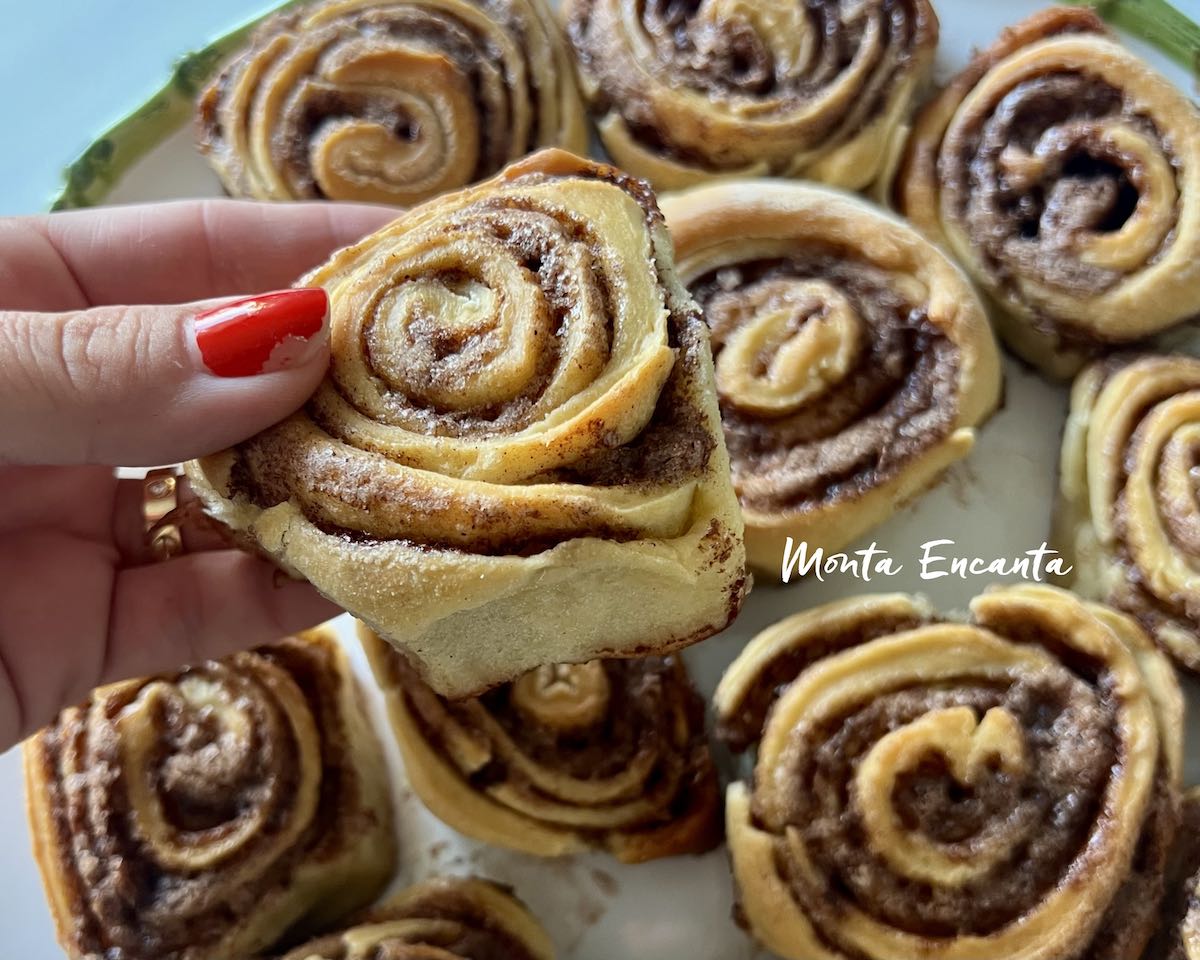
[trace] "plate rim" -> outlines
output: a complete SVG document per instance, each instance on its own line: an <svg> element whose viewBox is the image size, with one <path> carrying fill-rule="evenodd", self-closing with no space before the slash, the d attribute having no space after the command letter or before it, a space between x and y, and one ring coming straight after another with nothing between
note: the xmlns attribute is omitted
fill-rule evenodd
<svg viewBox="0 0 1200 960"><path fill-rule="evenodd" d="M189 122L194 113L196 97L229 55L244 42L258 25L271 17L312 0L284 0L197 49L182 55L175 62L165 83L147 99L133 108L92 140L62 171L62 186L50 202L49 211L58 211L91 207L102 203L127 171Z"/></svg>
<svg viewBox="0 0 1200 960"><path fill-rule="evenodd" d="M188 123L194 113L196 96L226 59L265 19L312 0L285 0L199 48L178 58L164 86L92 140L62 171L62 186L49 205L51 211L86 208L101 204L130 168ZM1200 25L1165 0L1051 0L1048 1L1093 8L1110 26L1126 31L1145 41L1186 70L1200 83Z"/></svg>

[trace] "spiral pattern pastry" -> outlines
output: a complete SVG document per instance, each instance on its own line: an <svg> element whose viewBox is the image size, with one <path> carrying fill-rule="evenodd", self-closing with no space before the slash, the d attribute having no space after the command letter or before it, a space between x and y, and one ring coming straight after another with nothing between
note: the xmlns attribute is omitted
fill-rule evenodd
<svg viewBox="0 0 1200 960"><path fill-rule="evenodd" d="M929 0L868 0L851 4L818 0L567 0L563 8L584 94L608 152L619 166L652 182L658 190L679 189L722 177L779 176L812 179L856 191L886 181L905 138L913 102L931 69L938 40L938 21Z"/></svg>
<svg viewBox="0 0 1200 960"><path fill-rule="evenodd" d="M1200 360L1181 356L1119 356L1092 364L1076 378L1063 444L1054 537L1056 544L1073 568L1067 582L1080 595L1110 603L1133 615L1176 661L1192 671L1200 671L1200 507L1195 486L1195 467L1200 450Z"/></svg>
<svg viewBox="0 0 1200 960"><path fill-rule="evenodd" d="M667 652L722 630L737 613L745 588L742 528L719 424L707 330L693 301L675 277L670 242L657 207L643 184L559 151L533 157L487 183L414 210L305 278L331 293L332 370L305 410L235 449L190 465L189 474L212 515L252 537L286 569L300 575L404 650L428 684L445 697L471 696L544 664Z"/></svg>
<svg viewBox="0 0 1200 960"><path fill-rule="evenodd" d="M770 950L789 960L991 960L1139 960L1157 922L1167 857L1178 827L1183 698L1170 665L1132 618L1051 587L1025 585L988 591L972 601L970 622L940 621L924 601L905 595L869 595L837 602L790 617L758 635L729 668L715 694L720 731L736 749L757 747L753 780L732 784L727 793L727 829L742 914L753 934Z"/></svg>
<svg viewBox="0 0 1200 960"><path fill-rule="evenodd" d="M293 929L327 925L371 901L388 883L395 861L391 805L380 746L370 728L346 658L329 633L313 632L266 648L189 668L169 676L125 682L95 690L87 704L61 712L56 722L28 742L25 749L27 797L34 848L61 943L72 960L224 960L256 954Z"/></svg>
<svg viewBox="0 0 1200 960"><path fill-rule="evenodd" d="M1193 787L1184 795L1182 822L1178 841L1172 854L1161 926L1143 960L1200 960L1200 788Z"/></svg>
<svg viewBox="0 0 1200 960"><path fill-rule="evenodd" d="M232 196L265 200L321 199L372 202L409 206L495 174L506 165L541 147L559 146L581 153L588 146L584 110L573 76L568 50L545 0L328 0L271 16L203 92L197 106L197 142Z"/></svg>
<svg viewBox="0 0 1200 960"><path fill-rule="evenodd" d="M722 838L718 779L706 737L704 705L679 658L645 658L543 666L478 698L450 702L434 693L391 646L364 628L359 635L384 693L410 785L428 808L446 824L476 840L538 856L555 857L601 847L628 864L712 849Z"/></svg>
<svg viewBox="0 0 1200 960"><path fill-rule="evenodd" d="M555 952L546 933L527 909L510 892L490 882L473 878L436 878L410 888L363 913L345 930L313 940L288 953L279 960L494 960L554 960Z"/></svg>
<svg viewBox="0 0 1200 960"><path fill-rule="evenodd" d="M949 250L987 295L1000 335L1018 355L1053 378L1071 377L1091 356L1162 333L1200 314L1200 113L1187 96L1118 43L1093 11L1076 8L1051 8L1007 30L991 48L984 51L919 115L895 186L895 203L922 231Z"/></svg>
<svg viewBox="0 0 1200 960"><path fill-rule="evenodd" d="M825 188L775 181L708 185L665 198L662 205L674 238L679 274L705 311L711 329L718 393L736 489L744 513L748 557L754 568L779 576L787 538L829 551L840 549L891 515L899 504L926 490L948 465L968 454L978 425L996 408L1002 388L998 352L983 309L967 281L942 253L910 228L867 203Z"/></svg>

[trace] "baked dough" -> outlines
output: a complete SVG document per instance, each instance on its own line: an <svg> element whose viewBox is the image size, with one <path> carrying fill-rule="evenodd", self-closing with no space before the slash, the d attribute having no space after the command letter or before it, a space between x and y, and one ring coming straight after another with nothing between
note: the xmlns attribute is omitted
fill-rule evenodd
<svg viewBox="0 0 1200 960"><path fill-rule="evenodd" d="M1060 7L1048 9L1006 30L992 47L983 51L917 118L896 183L895 204L915 225L951 253L988 297L999 335L1015 353L1051 377L1072 377L1090 357L1169 331L1200 313L1200 113L1187 95L1121 45L1093 10Z"/></svg>
<svg viewBox="0 0 1200 960"><path fill-rule="evenodd" d="M833 190L776 180L709 185L663 198L663 209L674 238L679 275L703 308L712 333L718 391L735 486L744 513L748 557L754 569L779 578L787 539L829 552L841 549L892 515L900 505L926 490L948 465L968 455L979 424L995 410L1002 392L999 354L982 305L957 267L917 232L871 204Z"/></svg>
<svg viewBox="0 0 1200 960"><path fill-rule="evenodd" d="M428 688L392 646L361 627L362 644L388 702L389 713L410 786L433 813L459 832L484 842L538 856L553 857L601 848L627 864L711 850L722 838L720 789L705 730L705 707L677 656L543 666L478 698L449 702Z"/></svg>
<svg viewBox="0 0 1200 960"><path fill-rule="evenodd" d="M1121 356L1092 364L1076 378L1063 444L1054 535L1055 545L1073 568L1064 582L1085 597L1105 601L1131 614L1182 667L1200 672L1200 511L1195 492L1195 458L1200 445L1200 359L1180 356Z"/></svg>
<svg viewBox="0 0 1200 960"><path fill-rule="evenodd" d="M27 800L34 847L60 943L73 960L227 960L259 954L291 930L323 927L370 902L388 883L396 861L390 795L380 746L370 727L347 659L329 632L316 631L261 649L157 677L98 688L84 705L67 710L25 745Z"/></svg>
<svg viewBox="0 0 1200 960"><path fill-rule="evenodd" d="M289 952L280 960L455 960L554 960L554 949L541 925L512 894L490 882L472 878L439 878L420 883L370 909L344 930L316 939Z"/></svg>
<svg viewBox="0 0 1200 960"><path fill-rule="evenodd" d="M1054 588L1028 585L990 590L972 601L970 620L940 620L924 600L900 594L863 596L813 608L759 633L727 671L715 695L720 731L735 749L757 748L753 780L732 784L727 793L727 830L742 914L757 940L787 960L981 960L985 958L1139 960L1158 920L1166 863L1178 826L1184 701L1170 664L1131 618Z"/></svg>
<svg viewBox="0 0 1200 960"><path fill-rule="evenodd" d="M737 613L745 588L742 527L719 422L707 330L695 304L675 277L669 237L646 185L608 168L551 150L531 157L489 182L423 205L336 257L301 282L326 286L331 298L332 362L330 374L304 410L238 447L189 465L188 474L210 513L399 646L433 689L452 698L474 695L544 664L668 652L721 631Z"/></svg>
<svg viewBox="0 0 1200 960"><path fill-rule="evenodd" d="M938 39L938 21L929 0L861 0L852 4L830 0L708 0L686 3L633 0L564 0L563 14L575 53L582 89L609 154L619 166L665 190L681 189L717 178L765 176L802 177L857 191L884 184L906 136L911 108L933 65Z"/></svg>
<svg viewBox="0 0 1200 960"><path fill-rule="evenodd" d="M584 113L564 39L545 0L329 0L277 14L264 22L202 93L197 106L197 142L232 196L264 200L324 199L410 205L487 177L533 150L554 145L582 153L589 143Z"/></svg>

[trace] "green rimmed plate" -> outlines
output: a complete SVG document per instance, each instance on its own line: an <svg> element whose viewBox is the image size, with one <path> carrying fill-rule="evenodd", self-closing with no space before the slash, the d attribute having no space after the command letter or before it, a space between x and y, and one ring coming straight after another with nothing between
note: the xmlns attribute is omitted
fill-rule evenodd
<svg viewBox="0 0 1200 960"><path fill-rule="evenodd" d="M97 138L65 169L63 189L50 206L55 210L85 207L105 202L130 171L169 142L171 137L190 124L195 99L206 82L263 18L256 18L180 59L167 83L151 98ZM1193 86L1200 81L1200 25L1165 0L1083 0L1083 4L1093 7L1153 59L1173 61L1174 73L1190 73ZM1020 18L1019 10L1044 6L1021 3L979 4L972 12L973 24L963 23L963 33L970 26L971 46L987 43L995 34L986 35L977 27L985 23L999 28ZM949 48L946 37L954 26L956 9L966 10L969 2L937 4L943 20L942 63L959 64L969 48ZM130 186L131 199L160 199L144 195L142 184ZM276 9L281 10L298 5L303 0L290 0Z"/></svg>
<svg viewBox="0 0 1200 960"><path fill-rule="evenodd" d="M701 858L621 868L605 857L587 857L551 864L483 847L456 836L434 821L406 791L395 750L388 751L396 784L403 857L399 884L436 872L479 872L514 885L549 926L566 960L648 957L654 960L744 960L759 954L730 920L732 897L723 851ZM689 652L688 658L706 694L747 638L768 623L802 607L872 589L921 590L943 609L960 608L992 578L919 580L915 559L923 542L941 537L957 541L953 553L973 557L1016 557L1041 544L1046 535L1058 457L1058 434L1065 407L1065 390L1049 386L1010 363L1007 406L988 426L972 459L954 470L949 480L871 536L906 567L899 577L868 585L845 578L756 591L735 628ZM55 208L221 194L219 182L191 146L190 117L195 94L226 55L240 44L250 26L244 26L180 61L166 87L100 138L71 167ZM1116 25L1136 32L1135 46L1181 84L1194 91L1200 30L1161 0L1128 0L1099 4ZM1044 4L1022 0L983 4L977 0L935 0L943 22L940 67L943 76L962 66L972 48L991 42L1000 29ZM9 927L29 932L29 940L8 943L14 956L57 956L31 860L8 864L12 892L3 905ZM16 770L1 769L0 814L12 829L21 829ZM374 697L370 704L379 730L386 731L382 704ZM355 643L348 644L361 675L369 676ZM1191 757L1191 776L1200 778L1200 756ZM351 637L347 622L340 623L344 637Z"/></svg>

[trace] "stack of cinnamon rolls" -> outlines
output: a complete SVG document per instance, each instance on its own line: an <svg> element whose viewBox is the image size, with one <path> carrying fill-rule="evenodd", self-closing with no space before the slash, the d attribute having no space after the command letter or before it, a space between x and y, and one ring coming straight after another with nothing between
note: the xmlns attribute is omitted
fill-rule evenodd
<svg viewBox="0 0 1200 960"><path fill-rule="evenodd" d="M447 825L482 842L545 858L601 849L626 864L711 850L727 839L741 925L766 948L789 960L1130 960L1200 956L1197 799L1183 789L1183 697L1175 667L1200 672L1200 359L1188 355L1188 322L1200 316L1200 111L1085 8L1051 8L1009 28L937 92L931 85L940 24L930 0L566 0L556 12L543 0L329 0L272 15L212 80L197 105L197 141L229 193L243 198L353 200L396 204L397 219L301 280L331 293L332 368L303 410L239 446L187 465L190 482L213 517L353 613L413 791ZM61 942L74 960L552 958L548 934L510 892L480 879L431 879L371 907L396 870L390 783L345 653L317 632L228 659L98 690L26 746L30 822ZM1060 587L997 586L953 616L914 596L871 594L803 611L761 632L730 664L715 694L715 737L746 761L725 788L710 746L705 706L678 653L733 623L751 584L777 575L788 542L839 551L925 492L974 447L1004 397L998 341L1051 380L1073 379L1053 534L1075 577ZM586 160L590 121L614 166Z"/></svg>

